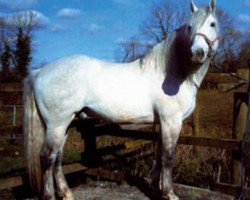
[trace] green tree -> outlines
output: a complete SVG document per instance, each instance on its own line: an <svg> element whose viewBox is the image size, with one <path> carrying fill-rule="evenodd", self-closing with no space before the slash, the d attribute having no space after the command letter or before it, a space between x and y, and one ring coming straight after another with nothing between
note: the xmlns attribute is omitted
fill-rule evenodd
<svg viewBox="0 0 250 200"><path fill-rule="evenodd" d="M11 72L10 68L11 64L10 65L11 61L11 49L9 45L7 44L9 43L5 43L3 50L3 52L1 56L0 62L1 62L2 69L1 70L0 77L2 82L8 82L11 77Z"/></svg>
<svg viewBox="0 0 250 200"><path fill-rule="evenodd" d="M6 71L8 65L11 76L8 81L10 82L17 81L22 81L27 74L30 64L32 57L32 31L36 30L38 21L36 14L32 11L25 12L19 12L10 17L6 18L0 19L0 60L1 68L0 72ZM5 77L3 72L0 78L2 81L1 77Z"/></svg>
<svg viewBox="0 0 250 200"><path fill-rule="evenodd" d="M27 75L28 69L31 59L31 39L29 35L23 33L23 31L22 27L19 27L18 30L17 34L17 38L15 48L14 54L15 60L15 66L17 71L20 76L21 80L22 79Z"/></svg>

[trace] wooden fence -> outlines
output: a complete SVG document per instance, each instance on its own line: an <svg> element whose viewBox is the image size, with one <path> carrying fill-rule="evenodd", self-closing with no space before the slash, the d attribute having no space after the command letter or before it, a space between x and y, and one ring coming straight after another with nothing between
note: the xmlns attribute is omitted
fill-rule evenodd
<svg viewBox="0 0 250 200"><path fill-rule="evenodd" d="M117 125L111 124L105 125L99 124L88 127L88 131L92 132L89 136L84 138L86 146L85 147L85 151L89 156L91 158L96 158L99 152L103 152L103 149L97 149L95 141L96 137L105 135L122 137L129 138L133 138L133 141L119 147L119 149L126 148L136 148L143 143L143 144L147 144L146 140L147 141L156 141L160 135L156 132L152 131L142 131L140 130L142 127L137 128L136 126L131 127L130 125ZM217 148L236 151L240 151L241 141L240 139L223 139L202 137L188 136L180 136L177 144L187 145L191 145L209 147ZM229 184L214 182L212 189L219 192L236 196L240 191L240 185ZM24 180L22 176L18 176L5 179L0 179L0 190L3 189L14 187L22 185ZM91 168L81 164L77 163L76 164L68 165L64 166L64 170L65 174L84 170L88 174ZM76 127L80 130L85 128L82 121L75 121L71 127ZM100 171L97 175L100 177L107 178L111 176L114 177L110 179L113 179L117 176L112 173L104 173L104 177ZM6 133L10 130L13 131L20 131L21 127L10 127L5 129ZM250 198L250 189L245 187L244 192L245 197ZM250 142L246 141L246 152L250 150ZM113 152L118 147L112 147ZM105 149L106 153L111 150ZM144 154L139 156L145 156ZM92 160L88 161L92 163ZM153 152L150 152L151 155ZM92 173L94 175L93 170Z"/></svg>

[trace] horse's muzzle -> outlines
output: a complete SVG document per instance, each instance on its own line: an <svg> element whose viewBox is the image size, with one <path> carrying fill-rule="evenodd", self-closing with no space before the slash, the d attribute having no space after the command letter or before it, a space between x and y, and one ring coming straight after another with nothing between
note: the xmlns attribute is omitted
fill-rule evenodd
<svg viewBox="0 0 250 200"><path fill-rule="evenodd" d="M201 64L204 63L205 60L207 56L207 52L205 51L203 50L205 49L199 48L197 49L196 49L193 51L191 51L191 59L193 63Z"/></svg>

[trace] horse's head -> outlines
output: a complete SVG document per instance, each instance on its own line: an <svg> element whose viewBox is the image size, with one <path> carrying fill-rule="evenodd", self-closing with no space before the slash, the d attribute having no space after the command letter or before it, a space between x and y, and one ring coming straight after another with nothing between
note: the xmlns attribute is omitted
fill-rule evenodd
<svg viewBox="0 0 250 200"><path fill-rule="evenodd" d="M191 0L191 7L192 15L189 21L186 26L185 25L186 29L185 31L189 38L190 44L189 46L190 50L191 61L194 63L199 64L203 64L206 59L211 56L213 52L215 52L218 47L219 36L219 32L218 23L215 14L216 5L215 4L215 0L211 0L209 6L205 8L198 9L194 3L193 0Z"/></svg>

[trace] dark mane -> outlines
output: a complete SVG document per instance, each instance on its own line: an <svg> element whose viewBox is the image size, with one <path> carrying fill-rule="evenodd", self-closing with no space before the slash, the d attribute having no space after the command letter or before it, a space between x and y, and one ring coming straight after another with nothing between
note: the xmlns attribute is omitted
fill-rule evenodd
<svg viewBox="0 0 250 200"><path fill-rule="evenodd" d="M200 65L191 62L191 51L190 51L193 40L198 28L202 26L205 22L209 15L213 13L209 7L205 7L207 8L200 9L192 15L187 23L179 28L169 37L153 47L153 48L150 52L140 59L140 67L145 70L152 68L159 70L165 74L172 74L181 79L184 80L193 74L199 69ZM188 27L193 27L190 31Z"/></svg>
<svg viewBox="0 0 250 200"><path fill-rule="evenodd" d="M186 24L179 28L174 32L172 38L173 36L172 43L170 49L170 56L165 56L169 59L166 60L167 73L171 73L176 75L175 76L184 80L185 79L196 72L199 69L200 65L192 63L191 60L191 51L190 51L193 40L198 28L202 26L205 22L208 17L212 12L209 7L207 7L203 9L200 9L192 15L190 19Z"/></svg>

